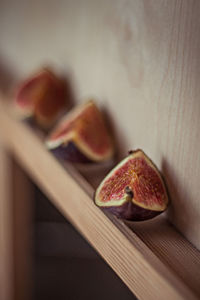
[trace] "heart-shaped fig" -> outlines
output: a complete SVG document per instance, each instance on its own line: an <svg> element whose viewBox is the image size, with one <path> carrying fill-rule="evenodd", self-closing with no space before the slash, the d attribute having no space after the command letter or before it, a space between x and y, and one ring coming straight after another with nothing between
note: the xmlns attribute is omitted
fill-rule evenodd
<svg viewBox="0 0 200 300"><path fill-rule="evenodd" d="M60 120L56 128L52 131L47 139L46 144L47 148L60 158L71 161L76 162L99 162L107 160L111 157L114 151L112 139L107 128L105 124L101 113L94 102L95 101L89 101L85 103L76 107Z"/></svg>
<svg viewBox="0 0 200 300"><path fill-rule="evenodd" d="M168 203L168 197L164 182L158 170L151 160L146 156L142 150L138 150L134 151L131 151L127 158L123 160L112 170L110 172L101 183L97 189L95 195L95 201L96 205L114 214L118 217L128 220L137 221L141 221L153 218L154 217L166 210Z"/></svg>

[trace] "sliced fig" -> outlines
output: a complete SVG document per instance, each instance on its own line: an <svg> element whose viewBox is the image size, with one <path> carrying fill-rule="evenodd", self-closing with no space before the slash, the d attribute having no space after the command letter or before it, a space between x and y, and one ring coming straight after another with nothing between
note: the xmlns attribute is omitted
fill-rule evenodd
<svg viewBox="0 0 200 300"><path fill-rule="evenodd" d="M148 158L142 150L137 150L135 151L131 151L128 157L123 160L106 176L97 189L95 195L95 201L96 205L114 214L118 217L128 220L139 221L150 219L156 216L167 209L168 202L168 198L164 182L158 170L151 160Z"/></svg>
<svg viewBox="0 0 200 300"><path fill-rule="evenodd" d="M38 123L43 127L50 127L54 122L60 113L66 106L65 95L65 91L63 81L59 78L49 69L43 69L32 77L23 82L18 88L16 95L15 100L16 105L22 116L26 117L33 116L37 123Z"/></svg>
<svg viewBox="0 0 200 300"><path fill-rule="evenodd" d="M77 107L76 107L62 119L60 121L56 127L48 137L46 142L47 148L54 152L57 156L63 159L75 162L98 162L108 160L112 156L114 148L113 147L112 139L105 124L101 113L93 101L89 101Z"/></svg>

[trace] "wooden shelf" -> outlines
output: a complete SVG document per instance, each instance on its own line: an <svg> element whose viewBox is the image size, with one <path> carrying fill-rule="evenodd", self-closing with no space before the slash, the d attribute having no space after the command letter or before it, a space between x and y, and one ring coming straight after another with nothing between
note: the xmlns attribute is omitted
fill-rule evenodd
<svg viewBox="0 0 200 300"><path fill-rule="evenodd" d="M91 185L76 171L72 165L68 164L64 166L57 160L46 150L42 141L26 124L15 119L12 114L9 108L1 100L0 105L0 143L9 150L18 162L45 193L54 204L71 222L77 229L101 255L104 259L139 299L168 299L198 299L200 296L200 253L182 236L169 224L164 216L159 217L151 221L139 223L126 223L110 215L104 214L99 208L95 206L92 199L94 191Z"/></svg>

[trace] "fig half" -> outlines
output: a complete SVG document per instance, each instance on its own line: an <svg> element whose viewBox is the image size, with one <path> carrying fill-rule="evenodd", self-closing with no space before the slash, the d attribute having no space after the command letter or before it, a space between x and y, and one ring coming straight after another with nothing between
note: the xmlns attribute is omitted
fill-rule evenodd
<svg viewBox="0 0 200 300"><path fill-rule="evenodd" d="M168 197L164 182L158 170L151 160L148 158L142 150L138 150L134 151L131 151L130 155L119 163L105 178L98 187L95 194L95 201L96 205L112 213L118 217L123 219L135 221L141 221L153 218L154 217L166 210L168 203Z"/></svg>
<svg viewBox="0 0 200 300"><path fill-rule="evenodd" d="M47 148L60 158L74 162L78 162L82 163L87 162L99 162L107 160L111 157L114 151L112 139L107 128L105 124L101 113L94 102L92 100L76 107L71 111L65 117L61 119L56 127L50 134L46 141Z"/></svg>
<svg viewBox="0 0 200 300"><path fill-rule="evenodd" d="M42 127L47 128L51 126L55 121L60 113L66 106L65 95L65 90L64 85L62 79L58 78L50 69L43 69L30 78L21 83L17 90L15 98L15 103L18 111L22 117L28 117L33 116L36 122L40 124Z"/></svg>

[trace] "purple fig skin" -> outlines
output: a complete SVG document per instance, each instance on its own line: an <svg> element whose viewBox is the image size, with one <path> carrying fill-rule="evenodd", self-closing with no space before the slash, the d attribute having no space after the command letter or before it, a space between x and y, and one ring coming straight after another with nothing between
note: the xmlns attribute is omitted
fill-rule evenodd
<svg viewBox="0 0 200 300"><path fill-rule="evenodd" d="M50 150L57 158L62 160L67 161L79 163L91 163L93 162L89 159L82 153L79 150L73 142L70 142L66 145L62 144L56 148Z"/></svg>
<svg viewBox="0 0 200 300"><path fill-rule="evenodd" d="M129 152L129 156L123 160L112 170L108 174L97 188L94 199L95 204L104 211L113 214L119 218L129 221L145 221L153 218L165 211L169 203L169 200L166 188L161 176L157 168L149 158L145 154L142 150L138 149L138 150ZM135 164L133 163L136 158ZM134 184L135 180L137 184Z"/></svg>
<svg viewBox="0 0 200 300"><path fill-rule="evenodd" d="M143 221L154 218L156 216L163 212L161 211L155 211L146 209L138 206L132 202L130 201L128 201L126 202L120 206L113 206L107 207L109 206L104 207L100 207L106 212L108 212L113 214L119 218L122 219L129 221Z"/></svg>

